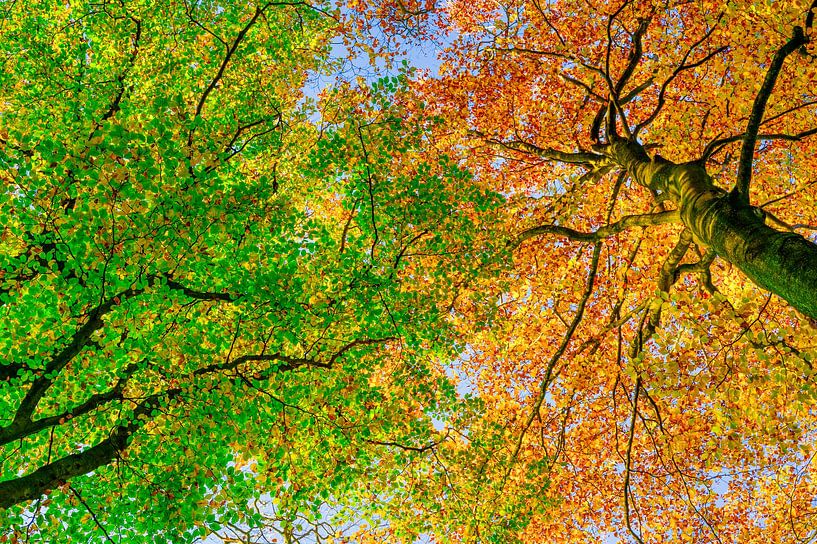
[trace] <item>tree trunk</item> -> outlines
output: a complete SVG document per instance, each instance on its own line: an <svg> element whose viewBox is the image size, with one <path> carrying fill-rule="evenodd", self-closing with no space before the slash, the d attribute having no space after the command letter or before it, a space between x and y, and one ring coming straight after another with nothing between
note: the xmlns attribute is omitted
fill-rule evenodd
<svg viewBox="0 0 817 544"><path fill-rule="evenodd" d="M778 231L766 225L763 214L759 209L742 205L730 198L726 191L715 186L704 167L696 163L675 164L660 157L650 158L640 145L628 142L617 142L607 147L605 154L630 173L637 182L666 196L677 204L682 222L703 245L710 247L719 256L738 268L757 285L779 296L810 318L817 319L817 246L796 233Z"/></svg>

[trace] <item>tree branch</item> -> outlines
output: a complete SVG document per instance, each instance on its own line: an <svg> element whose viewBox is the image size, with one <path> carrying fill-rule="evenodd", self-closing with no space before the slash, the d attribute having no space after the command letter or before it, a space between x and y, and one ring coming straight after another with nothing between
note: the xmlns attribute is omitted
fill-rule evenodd
<svg viewBox="0 0 817 544"><path fill-rule="evenodd" d="M471 131L471 134L481 139L489 144L518 152L527 153L549 160L570 164L593 166L605 161L605 157L601 155L585 151L581 151L573 153L560 151L552 148L543 148L531 143L520 140L514 140L504 141L494 137L489 136L479 131Z"/></svg>
<svg viewBox="0 0 817 544"><path fill-rule="evenodd" d="M128 289L123 291L99 305L91 311L88 321L75 332L69 344L46 365L42 375L33 382L19 406L12 422L11 428L23 427L31 422L31 417L40 401L59 373L84 347L89 341L93 333L103 327L104 323L102 317L123 301L143 293L143 289Z"/></svg>
<svg viewBox="0 0 817 544"><path fill-rule="evenodd" d="M183 392L182 388L173 388L153 394L136 405L128 424L116 426L109 437L96 445L76 454L72 454L42 466L30 474L9 480L0 482L0 509L38 498L43 494L74 477L85 474L110 463L121 451L125 450L131 437L151 416L152 411L162 405L162 399L173 400ZM388 337L376 339L358 339L345 344L326 361L286 356L279 353L273 354L245 355L224 363L209 365L192 372L193 377L235 369L242 364L254 361L279 361L283 363L272 368L266 373L260 376L262 380L268 378L274 373L289 371L305 366L331 368L338 359L350 350L359 346L381 344L395 339ZM93 403L107 396L116 397L115 388L111 392L94 396L72 412L76 414L80 411L89 411L94 408ZM44 429L47 424L56 424L52 418L45 418L34 423Z"/></svg>
<svg viewBox="0 0 817 544"><path fill-rule="evenodd" d="M632 527L630 511L630 498L631 488L630 484L631 470L631 459L637 413L637 408L641 383L641 377L639 376L636 381L633 402L633 407L625 459L625 473L623 489L624 493L624 507L625 523L629 532L639 544L643 544L643 541L638 533Z"/></svg>
<svg viewBox="0 0 817 544"><path fill-rule="evenodd" d="M722 46L709 53L699 60L695 62L687 64L687 61L694 50L708 39L717 27L722 17L721 13L717 19L715 24L697 41L687 50L680 63L673 72L662 84L659 93L656 106L646 119L637 125L633 133L637 135L655 120L665 104L665 97L667 89L672 81L685 70L693 69L704 64L717 55L729 49L729 46Z"/></svg>
<svg viewBox="0 0 817 544"><path fill-rule="evenodd" d="M745 133L737 135L723 138L719 138L708 143L699 161L703 163L707 161L716 153L726 145L739 141L746 141L749 135ZM756 135L756 141L772 141L776 140L791 141L799 141L807 137L817 134L817 127L794 134L784 134L780 133L760 134Z"/></svg>
<svg viewBox="0 0 817 544"><path fill-rule="evenodd" d="M692 234L689 229L685 229L681 234L675 246L667 256L663 264L658 278L657 285L658 291L668 294L671 287L680 276L676 273L680 262L686 254L692 241ZM664 301L659 297L653 297L648 308L649 317L646 323L646 332L642 333L640 328L638 332L639 338L639 351L642 344L652 336L660 323L661 313Z"/></svg>
<svg viewBox="0 0 817 544"><path fill-rule="evenodd" d="M7 444L31 435L47 428L62 424L69 420L86 414L114 400L124 399L122 393L127 379L122 379L113 388L103 393L94 394L81 404L60 414L39 419L30 422L26 422L22 425L13 423L0 429L0 446Z"/></svg>
<svg viewBox="0 0 817 544"><path fill-rule="evenodd" d="M130 423L116 427L110 436L96 445L75 454L71 454L42 466L33 472L24 476L0 482L0 509L4 509L20 503L37 499L50 490L61 485L70 479L90 472L113 461L125 449L130 438L145 422L144 417L149 416L152 410L159 406L159 401L163 394L157 394L149 397L136 406ZM180 393L181 389L176 389L168 391L173 397Z"/></svg>
<svg viewBox="0 0 817 544"><path fill-rule="evenodd" d="M411 451L421 453L432 450L441 444L448 436L450 431L444 437L437 441L423 446L410 446L391 441L365 440L366 443L387 447L395 447L407 451Z"/></svg>
<svg viewBox="0 0 817 544"><path fill-rule="evenodd" d="M102 532L109 543L115 544L107 531L104 527L100 522L95 514L88 504L81 495L78 490L73 487L69 485L68 488L83 506L86 510L93 520L95 524Z"/></svg>
<svg viewBox="0 0 817 544"><path fill-rule="evenodd" d="M225 56L222 61L217 72L202 94L196 107L194 116L199 117L209 96L222 78L227 66L244 38L248 32L256 22L263 12L265 8L256 7L255 13L245 26L240 30L233 42L227 49Z"/></svg>
<svg viewBox="0 0 817 544"><path fill-rule="evenodd" d="M559 346L550 359L545 370L545 375L540 384L538 392L528 417L519 435L503 478L503 487L505 482L510 475L513 465L519 454L525 437L533 422L539 414L552 378L555 367L568 346L583 317L586 306L592 294L600 256L603 244L600 242L595 245L591 259L590 268L585 285L585 289L574 316L568 329L565 333Z"/></svg>
<svg viewBox="0 0 817 544"><path fill-rule="evenodd" d="M217 301L234 302L241 296L236 296L225 293L218 293L198 291L187 287L174 280L169 277L165 277L165 284L172 290L180 291L187 297L199 300L210 301Z"/></svg>
<svg viewBox="0 0 817 544"><path fill-rule="evenodd" d="M786 57L802 46L809 42L802 27L796 26L793 31L793 37L781 47L774 56L768 69L761 88L756 95L743 140L736 179L736 185L729 195L738 205L750 206L749 189L751 180L754 155L758 132L765 110L767 102L771 95Z"/></svg>
<svg viewBox="0 0 817 544"><path fill-rule="evenodd" d="M132 39L132 48L130 57L126 66L122 73L116 78L119 88L118 92L106 113L102 116L101 121L103 122L109 119L119 111L122 98L123 98L127 89L124 83L125 79L135 64L138 56L140 44L140 40L142 33L142 25L140 20L132 16L128 18L136 24L135 35Z"/></svg>
<svg viewBox="0 0 817 544"><path fill-rule="evenodd" d="M569 228L556 225L544 225L525 230L510 244L512 248L516 248L525 241L542 235L553 234L566 237L574 241L587 242L595 242L616 234L633 227L641 227L681 222L678 210L648 214L624 216L618 221L591 232L582 232Z"/></svg>

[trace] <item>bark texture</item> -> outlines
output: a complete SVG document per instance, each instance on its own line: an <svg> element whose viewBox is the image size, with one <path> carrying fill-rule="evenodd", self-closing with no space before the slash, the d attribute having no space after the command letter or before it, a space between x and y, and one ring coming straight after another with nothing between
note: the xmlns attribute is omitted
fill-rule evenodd
<svg viewBox="0 0 817 544"><path fill-rule="evenodd" d="M163 398L171 400L180 393L180 389L171 389L165 392L149 396L135 408L129 423L115 427L109 436L94 446L77 453L68 455L52 462L47 463L31 473L14 479L0 482L0 510L28 501L36 500L51 490L64 484L72 478L86 474L111 463L126 449L132 436L150 417L152 411L160 406Z"/></svg>
<svg viewBox="0 0 817 544"><path fill-rule="evenodd" d="M817 319L817 246L796 233L778 231L766 225L762 211L743 204L715 185L703 166L696 163L675 164L660 157L650 158L639 144L621 141L610 145L606 151L609 158L629 172L637 182L666 196L676 204L683 222L701 243L713 249L718 255L738 268L757 285L781 297L809 318Z"/></svg>
<svg viewBox="0 0 817 544"><path fill-rule="evenodd" d="M126 448L130 430L122 427L115 434L95 446L76 454L72 454L45 465L30 474L12 480L0 482L0 509L4 509L20 503L37 499L50 490L63 484L71 478L85 474L113 461L120 451Z"/></svg>

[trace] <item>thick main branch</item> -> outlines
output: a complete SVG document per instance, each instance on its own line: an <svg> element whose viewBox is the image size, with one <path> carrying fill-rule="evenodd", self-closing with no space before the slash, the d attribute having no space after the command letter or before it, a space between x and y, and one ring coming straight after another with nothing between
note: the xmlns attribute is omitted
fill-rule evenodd
<svg viewBox="0 0 817 544"><path fill-rule="evenodd" d="M611 160L629 172L637 182L668 197L676 203L682 221L700 242L710 247L722 258L737 267L757 285L781 297L807 316L817 319L817 246L796 233L778 231L765 224L763 213L756 209L736 202L721 188L716 187L704 167L696 163L676 164L659 157L651 159L639 144L621 141L605 147L604 152Z"/></svg>

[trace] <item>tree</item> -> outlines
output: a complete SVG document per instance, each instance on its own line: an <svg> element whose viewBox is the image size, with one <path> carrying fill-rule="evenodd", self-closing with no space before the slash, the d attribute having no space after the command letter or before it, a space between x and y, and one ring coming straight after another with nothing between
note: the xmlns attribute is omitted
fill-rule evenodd
<svg viewBox="0 0 817 544"><path fill-rule="evenodd" d="M816 133L814 3L626 2L451 2L442 24L454 36L439 77L422 79L416 86L433 111L447 119L435 145L457 149L476 181L507 196L505 225L494 230L513 248L513 265L498 288L494 279L470 288L494 293L501 311L490 327L471 336L468 355L455 364L487 409L479 441L492 444L480 470L493 473L470 489L474 514L461 533L464 541L492 541L497 527L522 522L512 533L525 542L596 542L605 537L628 542L806 542L817 534L813 501L815 312L814 137ZM504 499L533 482L545 482L539 493L546 507L508 509ZM469 307L462 305L459 314L463 328L472 330Z"/></svg>
<svg viewBox="0 0 817 544"><path fill-rule="evenodd" d="M452 542L630 541L807 542L817 534L813 505L815 309L813 137L817 134L812 3L634 2L617 3L354 2L342 9L295 2L246 6L200 3L9 6L3 25L2 119L3 203L3 394L1 502L11 538L69 533L75 540L186 541L229 527L248 539L274 524L285 539L326 534L321 517L355 522L345 533L358 542L413 541L423 535ZM301 91L311 73L332 71L331 40L363 46L375 62L404 39L434 39L450 33L440 77L403 75L377 82L339 85L314 101Z"/></svg>
<svg viewBox="0 0 817 544"><path fill-rule="evenodd" d="M329 5L300 2L115 2L10 2L3 6L0 100L0 163L5 188L2 198L0 425L2 540L177 542L194 540L228 525L252 531L273 514L285 536L301 534L299 523L319 523L327 504L364 509L370 493L387 493L395 454L424 449L439 439L430 417L456 400L454 390L431 366L432 357L450 354L454 336L439 317L450 301L445 285L467 275L463 262L482 259L474 209L492 209L501 199L470 187L467 174L443 156L424 160L418 149L427 127L403 124L399 96L407 73L363 85L348 84L307 96L304 87L318 74L331 75L339 66L329 53L337 40L354 49L357 32L343 13ZM255 512L247 504L264 496L275 506Z"/></svg>

